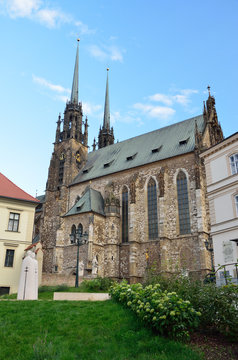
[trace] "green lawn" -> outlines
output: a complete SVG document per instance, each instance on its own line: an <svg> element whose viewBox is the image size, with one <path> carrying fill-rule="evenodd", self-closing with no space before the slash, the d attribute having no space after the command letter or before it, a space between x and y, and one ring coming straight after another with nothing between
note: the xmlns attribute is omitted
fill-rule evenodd
<svg viewBox="0 0 238 360"><path fill-rule="evenodd" d="M97 302L37 301L7 301L0 301L0 360L50 360L68 360L75 359L84 360L88 359L95 360L119 359L124 360L136 359L141 360L202 360L201 356L194 352L187 346L159 337L143 326L129 310L112 301Z"/></svg>

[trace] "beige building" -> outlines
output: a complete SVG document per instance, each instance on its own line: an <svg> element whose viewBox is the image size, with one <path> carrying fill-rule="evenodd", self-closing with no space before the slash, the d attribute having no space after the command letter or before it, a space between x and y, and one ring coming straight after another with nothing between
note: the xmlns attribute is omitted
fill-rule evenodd
<svg viewBox="0 0 238 360"><path fill-rule="evenodd" d="M2 174L0 172L0 294L17 292L21 266L25 250L32 242L32 237L34 222L34 218L35 208L38 204L38 200L23 191Z"/></svg>
<svg viewBox="0 0 238 360"><path fill-rule="evenodd" d="M238 276L237 272L238 252L238 134L237 132L221 142L202 153L201 156L205 163L207 184L207 190L209 202L211 226L211 236L213 241L214 253L214 263L216 272L217 283L221 284L226 282L226 276L231 278L237 283ZM224 264L226 266L221 268Z"/></svg>

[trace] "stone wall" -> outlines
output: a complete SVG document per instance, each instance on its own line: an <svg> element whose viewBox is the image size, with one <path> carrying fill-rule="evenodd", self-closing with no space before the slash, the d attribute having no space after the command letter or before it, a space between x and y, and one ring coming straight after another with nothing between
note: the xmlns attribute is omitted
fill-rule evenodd
<svg viewBox="0 0 238 360"><path fill-rule="evenodd" d="M142 279L147 269L153 265L159 271L175 272L184 269L191 272L204 271L210 267L209 253L204 246L204 241L209 231L208 210L205 192L206 188L204 181L201 176L201 187L197 190L196 185L195 156L193 152L188 154L146 165L136 169L131 169L70 187L67 211L73 206L77 197L82 195L88 185L100 192L104 198L110 193L121 202L123 186L127 186L129 193L129 240L128 244L122 244L121 235L121 224L120 215L106 214L106 218L96 214L82 214L61 218L57 234L57 239L54 252L59 254L57 260L61 259L58 269L59 273L65 273L70 274L76 266L76 253L75 246L70 246L69 239L72 225L82 223L84 230L88 232L90 223L93 229L93 236L89 259L89 249L80 249L80 257L85 261L85 267L89 267L93 256L97 256L99 264L98 275L105 276L130 279L133 281ZM190 217L191 235L180 235L177 201L177 188L176 179L180 169L184 172L187 178ZM157 189L158 225L159 235L158 239L150 240L148 233L147 188L150 176L156 181Z"/></svg>
<svg viewBox="0 0 238 360"><path fill-rule="evenodd" d="M41 286L54 286L66 284L68 286L74 287L75 285L75 276L73 275L58 274L44 273L42 275L42 281ZM84 279L79 279L79 284L82 280Z"/></svg>

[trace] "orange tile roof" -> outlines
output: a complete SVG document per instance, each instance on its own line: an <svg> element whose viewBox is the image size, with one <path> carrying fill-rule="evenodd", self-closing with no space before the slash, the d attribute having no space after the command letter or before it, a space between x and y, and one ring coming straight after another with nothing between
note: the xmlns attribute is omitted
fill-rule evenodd
<svg viewBox="0 0 238 360"><path fill-rule="evenodd" d="M6 177L1 173L0 174L0 197L4 197L22 200L34 202L39 203L39 200L38 200L27 193L21 189Z"/></svg>

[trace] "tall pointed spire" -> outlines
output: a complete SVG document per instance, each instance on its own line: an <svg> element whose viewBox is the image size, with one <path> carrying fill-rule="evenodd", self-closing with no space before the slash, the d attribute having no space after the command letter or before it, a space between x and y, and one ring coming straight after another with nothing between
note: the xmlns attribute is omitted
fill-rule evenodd
<svg viewBox="0 0 238 360"><path fill-rule="evenodd" d="M78 44L77 47L76 57L74 71L73 81L72 85L71 98L71 103L78 104L78 66L79 54L78 56L79 50L79 43L80 39L77 39Z"/></svg>
<svg viewBox="0 0 238 360"><path fill-rule="evenodd" d="M103 128L110 129L110 115L109 98L109 89L108 78L108 74L109 68L107 68L107 74L106 89L105 98L104 115Z"/></svg>
<svg viewBox="0 0 238 360"><path fill-rule="evenodd" d="M109 68L107 68L107 72L106 91L105 97L104 116L103 125L102 129L100 125L100 127L98 139L98 147L99 149L106 146L113 144L114 144L114 137L113 128L110 129L110 117L109 98L109 93L108 74Z"/></svg>

